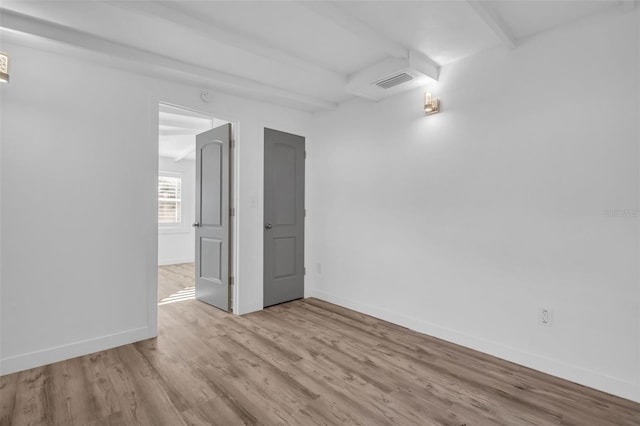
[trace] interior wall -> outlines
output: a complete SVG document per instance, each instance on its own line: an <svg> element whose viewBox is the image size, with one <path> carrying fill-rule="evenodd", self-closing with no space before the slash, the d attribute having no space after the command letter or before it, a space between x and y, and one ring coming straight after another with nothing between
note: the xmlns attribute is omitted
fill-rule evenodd
<svg viewBox="0 0 640 426"><path fill-rule="evenodd" d="M211 103L200 101L200 88L163 81L104 66L108 61L96 62L60 54L53 43L40 51L37 38L18 42L4 38L3 49L11 55L11 84L1 86L1 201L0 370L4 374L156 336L158 242L157 215L158 130L158 102L166 102L236 122L236 207L238 223L235 312L244 313L262 309L262 186L263 127L294 129L300 134L307 135L310 114L213 92Z"/></svg>
<svg viewBox="0 0 640 426"><path fill-rule="evenodd" d="M159 157L159 169L160 173L165 172L173 173L182 178L182 224L174 228L169 228L160 226L158 230L158 265L168 265L194 262L195 256L195 231L192 225L195 221L195 160L191 159L183 159L175 163L173 158ZM192 136L193 142L195 145L195 136Z"/></svg>
<svg viewBox="0 0 640 426"><path fill-rule="evenodd" d="M155 334L149 321L148 286L156 280L157 256L157 220L150 216L156 205L157 142L149 138L149 112L145 78L112 71L55 55L18 46L3 41L3 47L11 56L11 82L1 86L2 108L1 182L2 260L0 298L1 368L2 374L81 354L86 349L97 349L117 343L123 344ZM52 69L65 70L52 74Z"/></svg>
<svg viewBox="0 0 640 426"><path fill-rule="evenodd" d="M353 101L334 111L315 114L313 126L314 147L309 159L314 171L309 193L312 284L310 294L444 339L627 398L640 400L639 233L639 115L638 13L615 13L578 23L521 41L516 50L493 49L442 69L440 82L431 89L442 101L442 113L426 117L422 110L423 90L416 90L376 103ZM538 325L539 308L553 309L552 327Z"/></svg>

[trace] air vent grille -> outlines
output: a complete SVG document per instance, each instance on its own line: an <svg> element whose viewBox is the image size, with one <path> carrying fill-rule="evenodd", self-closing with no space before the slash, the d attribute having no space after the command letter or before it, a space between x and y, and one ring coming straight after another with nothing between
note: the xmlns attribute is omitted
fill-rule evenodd
<svg viewBox="0 0 640 426"><path fill-rule="evenodd" d="M395 75L376 82L375 85L376 85L382 88L387 89L394 87L400 84L404 83L413 79L413 77L406 73L401 73L396 75Z"/></svg>

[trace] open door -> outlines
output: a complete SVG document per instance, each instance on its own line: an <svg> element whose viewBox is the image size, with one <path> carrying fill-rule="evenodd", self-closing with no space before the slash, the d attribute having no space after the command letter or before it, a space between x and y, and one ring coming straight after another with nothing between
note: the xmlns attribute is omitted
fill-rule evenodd
<svg viewBox="0 0 640 426"><path fill-rule="evenodd" d="M226 311L231 311L230 296L230 193L230 156L231 124L227 124L196 135L196 221L193 225L195 229L195 295L197 299Z"/></svg>

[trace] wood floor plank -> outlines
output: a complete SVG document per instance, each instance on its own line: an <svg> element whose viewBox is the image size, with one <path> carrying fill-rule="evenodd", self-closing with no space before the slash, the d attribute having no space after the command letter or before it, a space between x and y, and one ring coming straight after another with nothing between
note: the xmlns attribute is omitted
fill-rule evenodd
<svg viewBox="0 0 640 426"><path fill-rule="evenodd" d="M121 363L109 368L108 375L119 398L121 411L125 418L127 424L135 425L180 426L186 424L177 409L171 402L167 393L168 385L162 379L134 345L126 345L114 349Z"/></svg>
<svg viewBox="0 0 640 426"><path fill-rule="evenodd" d="M316 419L318 424L360 424L353 415L355 410L343 409L342 405L349 402L349 397L343 393L344 389L331 383L331 380L318 380L317 374L304 367L300 367L295 364L305 358L303 350L300 355L293 355L295 345L299 345L300 341L294 336L290 341L285 334L278 336L278 344L272 344L264 339L253 339L245 333L241 333L245 336L242 340L247 343L247 349L261 356L263 362L270 363L272 368L280 370L278 374L290 383L295 383L294 388L298 388L314 401L299 411L298 419L306 424L315 424L315 422L309 423L309 419L305 417L311 412L316 412ZM316 409L321 406L332 408L328 413L328 418L318 417ZM252 328L257 335L265 333L265 329L257 326L255 322ZM317 401L319 395L324 401ZM300 424L298 421L293 424ZM280 362L284 359L285 363Z"/></svg>
<svg viewBox="0 0 640 426"><path fill-rule="evenodd" d="M55 409L51 404L47 397L45 389L46 383L49 378L49 371L52 367L44 366L17 373L18 381L16 388L16 395L12 414L9 418L9 425L17 424L34 425L45 425L54 422Z"/></svg>
<svg viewBox="0 0 640 426"><path fill-rule="evenodd" d="M195 407L183 412L183 416L189 426L217 426L240 425L254 425L258 422L252 417L246 417L236 411L229 405L222 398L217 397L199 404Z"/></svg>
<svg viewBox="0 0 640 426"><path fill-rule="evenodd" d="M0 377L0 425L10 425L14 414L15 403L17 395L18 381L19 374L11 374Z"/></svg>
<svg viewBox="0 0 640 426"><path fill-rule="evenodd" d="M438 355L437 363L453 370L449 370L452 377L463 375L467 377L475 374L482 379L478 388L487 386L492 383L497 386L494 392L508 399L513 399L521 395L521 407L534 404L531 408L540 415L545 412L552 417L559 417L559 413L570 407L575 408L576 413L591 411L590 415L581 414L580 418L585 418L605 424L640 424L637 404L620 398L608 399L609 395L557 378L483 354L469 350L464 350L450 343L416 333L399 333L389 334L385 332L388 323L383 323L382 328L376 327L367 329L368 320L362 318L361 314L315 299L307 299L304 303L316 315L324 313L316 307L327 307L328 315L340 325L362 331L361 336L371 334L389 339L389 343L382 343L378 346L393 347L393 352L399 352L416 361L424 362L427 357L433 359L434 350ZM537 390L544 390L547 395L552 394L560 398L536 398ZM593 409L591 408L607 406L608 410ZM399 327L391 324L390 330ZM536 401L542 405L536 406Z"/></svg>
<svg viewBox="0 0 640 426"><path fill-rule="evenodd" d="M438 414L427 417L409 419L417 410L404 410L405 399L402 404L387 396L392 390L391 386L395 383L393 374L374 364L368 359L362 359L355 357L350 353L361 354L362 350L340 350L333 347L343 342L349 342L350 339L322 341L319 337L325 329L331 329L331 324L324 322L324 327L317 327L313 324L302 323L300 328L306 331L308 341L304 346L308 351L309 359L321 364L320 366L305 366L304 371L335 372L334 377L325 377L324 383L338 382L342 384L341 389L353 390L351 385L355 386L355 395L361 397L364 392L369 395L370 403L378 410L382 409L385 417L377 419L378 424L390 421L395 424L425 424L429 419L439 418ZM274 316L265 322L278 324L282 317L265 310L261 315ZM446 412L450 403L444 402L431 413ZM350 394L341 394L340 399L351 398ZM406 380L406 372L404 372L403 386L411 382ZM292 338L300 342L301 336L293 334ZM323 396L328 392L326 388L320 392ZM280 329L287 326L283 324L279 324ZM287 333L280 336L284 339ZM345 377L348 384L345 388ZM371 412L366 415L371 416Z"/></svg>
<svg viewBox="0 0 640 426"><path fill-rule="evenodd" d="M417 370L410 366L403 370L396 367L399 361L396 357L386 360L373 356L369 347L354 342L355 335L347 335L348 339L335 340L330 337L331 333L324 330L331 329L331 324L325 321L323 327L318 327L312 340L315 341L318 352L345 371L357 370L364 382L372 384L387 393L392 391L390 386L396 389L395 396L400 394L404 405L411 396L419 394L429 396L419 403L426 405L431 405L432 413L448 413L449 417L453 417L449 411L451 404L451 390L464 390L464 382L458 384L448 381L440 386L436 383L422 383L416 375ZM397 403L393 398L389 397L382 402L376 399L376 403L382 406ZM443 423L443 416L431 414L427 417L423 417L422 422L426 418ZM439 398L433 391L442 388L446 397ZM469 398L471 403L479 404L476 399ZM308 328L312 328L313 324L305 324ZM407 423L416 424L416 420ZM465 393L459 394L466 397ZM376 376L380 379L372 379ZM360 356L351 355L356 354Z"/></svg>
<svg viewBox="0 0 640 426"><path fill-rule="evenodd" d="M115 412L105 417L103 417L86 424L88 426L127 426L128 424L126 418L122 412Z"/></svg>
<svg viewBox="0 0 640 426"><path fill-rule="evenodd" d="M200 376L192 361L185 361L177 357L172 357L165 351L158 350L147 341L141 343L136 346L147 360L159 374L170 390L167 394L171 400L171 403L180 411L188 410L194 406L218 397L209 386L206 379Z"/></svg>
<svg viewBox="0 0 640 426"><path fill-rule="evenodd" d="M600 392L428 336L318 299L302 299L238 317L184 296L193 286L193 264L162 266L159 271L159 337L0 378L0 426L47 425L75 426L180 425L360 425L481 426L485 425L544 426L640 426L640 404Z"/></svg>

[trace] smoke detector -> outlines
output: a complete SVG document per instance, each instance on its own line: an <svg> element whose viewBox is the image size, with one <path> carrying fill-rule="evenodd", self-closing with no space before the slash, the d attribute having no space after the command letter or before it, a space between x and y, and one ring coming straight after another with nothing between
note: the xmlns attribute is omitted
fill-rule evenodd
<svg viewBox="0 0 640 426"><path fill-rule="evenodd" d="M424 55L415 51L409 51L408 58L392 58L385 60L351 75L346 86L347 92L366 99L377 101L385 98L426 84L433 81L437 81L439 74L439 66Z"/></svg>

